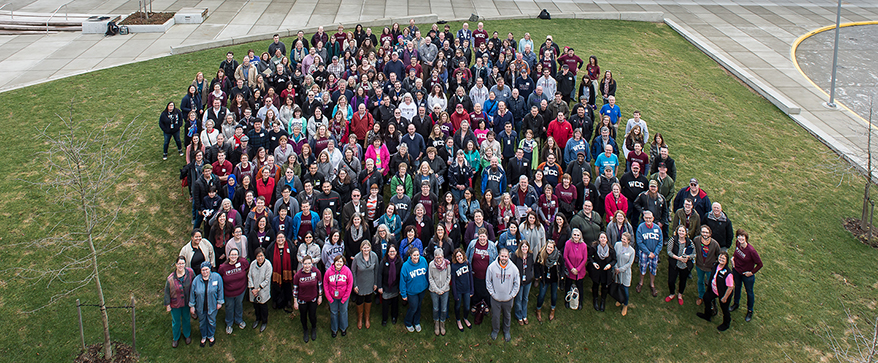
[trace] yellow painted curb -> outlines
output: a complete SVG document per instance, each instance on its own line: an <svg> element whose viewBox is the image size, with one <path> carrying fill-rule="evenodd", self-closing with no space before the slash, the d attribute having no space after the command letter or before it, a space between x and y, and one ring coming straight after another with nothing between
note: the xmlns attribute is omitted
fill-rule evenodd
<svg viewBox="0 0 878 363"><path fill-rule="evenodd" d="M836 28L835 24L834 25L826 26L816 29L801 36L794 41L791 48L791 58L796 69L817 89L829 98L830 95L820 87L804 73L798 63L796 56L796 51L801 42L814 35L828 30L832 30ZM876 128L877 127L842 103L836 100L836 104L837 104L854 115L872 128ZM863 21L861 22L852 22L840 24L840 28L853 26L866 25L874 25L878 24L878 21Z"/></svg>

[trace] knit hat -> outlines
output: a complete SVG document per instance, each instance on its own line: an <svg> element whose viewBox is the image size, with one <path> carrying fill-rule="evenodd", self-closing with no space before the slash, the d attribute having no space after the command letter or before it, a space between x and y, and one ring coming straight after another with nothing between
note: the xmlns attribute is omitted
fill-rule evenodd
<svg viewBox="0 0 878 363"><path fill-rule="evenodd" d="M203 261L200 267L200 269L208 268L209 270L211 267L211 263L207 261Z"/></svg>

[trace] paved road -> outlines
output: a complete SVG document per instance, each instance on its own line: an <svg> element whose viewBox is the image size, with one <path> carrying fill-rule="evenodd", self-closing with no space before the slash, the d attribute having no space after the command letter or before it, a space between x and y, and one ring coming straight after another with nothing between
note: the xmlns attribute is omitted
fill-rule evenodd
<svg viewBox="0 0 878 363"><path fill-rule="evenodd" d="M801 35L835 22L836 0L830 0L561 0L549 1L499 0L412 0L402 1L368 0L157 0L152 3L154 11L174 11L183 7L207 7L213 12L203 25L175 25L166 34L140 34L104 38L100 35L69 34L0 36L0 53L7 56L0 64L5 76L0 79L0 91L91 70L164 56L169 53L169 47L227 38L238 35L257 34L283 29L297 29L301 27L435 13L442 19L466 18L473 12L487 18L503 15L536 14L544 7L552 13L573 12L610 12L659 11L717 59L725 59L729 66L741 71L744 77L772 99L782 99L781 110L802 110L789 116L829 146L858 164L863 164L865 136L851 131L850 125L863 125L863 121L851 112L824 109L821 105L828 98L794 67L791 56L791 45ZM73 0L68 6L70 12L96 14L125 14L136 10L137 2L129 0ZM842 22L878 21L878 0L846 0L843 5ZM51 12L67 0L12 0L10 7L18 11ZM845 86L846 92L868 91Z"/></svg>

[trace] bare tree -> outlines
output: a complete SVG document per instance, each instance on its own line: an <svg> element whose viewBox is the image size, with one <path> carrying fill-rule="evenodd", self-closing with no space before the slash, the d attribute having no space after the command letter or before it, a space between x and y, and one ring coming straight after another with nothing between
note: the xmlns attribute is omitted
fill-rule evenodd
<svg viewBox="0 0 878 363"><path fill-rule="evenodd" d="M824 323L822 327L822 331L821 337L830 348L836 360L841 363L874 363L878 358L878 318L865 320L865 324L859 324L860 316L853 314L849 309L845 308L847 326L844 333L839 335L835 334L829 326Z"/></svg>
<svg viewBox="0 0 878 363"><path fill-rule="evenodd" d="M136 123L136 118L123 127L110 118L96 128L91 122L75 120L72 101L67 119L58 115L59 125L48 125L37 134L46 147L37 160L46 168L39 181L25 180L25 182L41 190L52 210L42 217L56 222L44 238L18 244L23 247L44 249L52 256L36 265L14 268L18 277L45 283L47 288L58 291L29 312L36 312L53 304L79 290L92 286L99 303L104 338L103 351L105 357L111 358L113 354L104 288L101 284L101 270L113 267L113 262L103 261L102 257L121 246L126 238L125 233L131 225L121 223L120 215L137 182L123 177L134 165L135 140L139 139L141 129Z"/></svg>

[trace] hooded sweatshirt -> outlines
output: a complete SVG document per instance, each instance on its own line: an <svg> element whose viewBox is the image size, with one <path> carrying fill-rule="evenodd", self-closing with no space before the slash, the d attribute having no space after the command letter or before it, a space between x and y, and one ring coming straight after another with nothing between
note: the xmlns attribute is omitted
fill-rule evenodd
<svg viewBox="0 0 878 363"><path fill-rule="evenodd" d="M417 264L413 263L412 259L410 258L404 263L400 273L400 282L399 286L400 294L404 299L409 295L415 295L420 293L427 289L429 284L428 279L428 265L425 258L420 257Z"/></svg>
<svg viewBox="0 0 878 363"><path fill-rule="evenodd" d="M505 302L514 298L518 293L520 286L521 279L518 268L509 260L505 266L501 266L499 259L491 263L487 269L486 278L486 286L489 293L493 299L501 302Z"/></svg>

